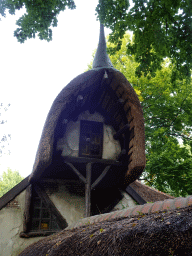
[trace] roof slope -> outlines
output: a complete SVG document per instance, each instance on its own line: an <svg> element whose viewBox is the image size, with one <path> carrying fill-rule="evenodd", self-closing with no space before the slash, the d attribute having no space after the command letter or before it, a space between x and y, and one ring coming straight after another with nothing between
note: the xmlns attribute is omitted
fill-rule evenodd
<svg viewBox="0 0 192 256"><path fill-rule="evenodd" d="M160 201L168 199L172 199L175 197L168 195L170 194L164 193L146 185L137 180L130 184L130 186L147 202L153 202Z"/></svg>
<svg viewBox="0 0 192 256"><path fill-rule="evenodd" d="M115 212L117 217L106 220L104 217L102 222L91 223L92 216L89 223L70 230L65 230L57 234L44 239L30 246L23 251L19 256L46 255L66 255L70 256L75 255L93 255L98 256L113 255L117 256L124 255L192 255L191 247L192 235L192 195L186 199L177 198L174 203L181 201L187 202L188 206L184 208L148 214L137 213L137 215L132 215L131 217L121 216L117 213L122 211ZM174 200L165 200L169 202ZM115 215L114 211L113 216Z"/></svg>
<svg viewBox="0 0 192 256"><path fill-rule="evenodd" d="M0 210L4 207L19 194L25 189L26 189L27 186L29 186L29 176L28 176L19 183L16 185L10 190L0 198Z"/></svg>

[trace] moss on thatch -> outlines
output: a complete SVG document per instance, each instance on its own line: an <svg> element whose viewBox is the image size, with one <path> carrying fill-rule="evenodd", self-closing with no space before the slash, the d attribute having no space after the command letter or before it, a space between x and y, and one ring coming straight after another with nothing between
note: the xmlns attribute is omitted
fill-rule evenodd
<svg viewBox="0 0 192 256"><path fill-rule="evenodd" d="M191 247L192 239L192 205L186 208L152 214L135 216L131 218L124 218L96 223L91 225L82 226L78 228L70 230L65 230L57 234L44 239L26 248L20 255L21 256L45 255L53 256L60 255L64 256L81 255L88 256L92 255L97 256L113 255L117 256L122 255L184 255L192 255Z"/></svg>

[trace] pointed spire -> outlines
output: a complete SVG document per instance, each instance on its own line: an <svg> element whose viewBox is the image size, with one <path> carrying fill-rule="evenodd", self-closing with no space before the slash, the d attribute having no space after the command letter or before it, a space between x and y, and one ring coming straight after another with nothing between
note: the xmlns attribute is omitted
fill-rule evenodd
<svg viewBox="0 0 192 256"><path fill-rule="evenodd" d="M103 24L100 23L100 33L98 46L93 62L93 69L104 68L114 68L110 60L106 50L106 43L105 39L104 28Z"/></svg>

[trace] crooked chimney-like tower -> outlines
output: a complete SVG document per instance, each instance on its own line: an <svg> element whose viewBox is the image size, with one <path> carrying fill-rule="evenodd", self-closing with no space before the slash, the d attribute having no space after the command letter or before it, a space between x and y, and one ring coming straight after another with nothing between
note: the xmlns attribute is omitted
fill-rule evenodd
<svg viewBox="0 0 192 256"><path fill-rule="evenodd" d="M104 26L100 23L100 34L98 46L93 63L93 69L82 74L73 79L59 94L54 101L49 113L43 130L30 180L31 184L47 179L58 179L67 181L78 180L85 185L85 217L92 215L94 205L100 205L100 209L108 209L105 202L102 203L102 191L106 190L114 192L118 188L124 189L140 176L145 166L145 149L143 112L138 98L134 90L122 73L118 71L113 67L106 50L106 43L104 33Z"/></svg>

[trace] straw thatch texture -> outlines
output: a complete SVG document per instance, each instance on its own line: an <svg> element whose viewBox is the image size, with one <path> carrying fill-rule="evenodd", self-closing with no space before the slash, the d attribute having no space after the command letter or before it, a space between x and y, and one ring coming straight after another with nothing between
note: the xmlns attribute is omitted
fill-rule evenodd
<svg viewBox="0 0 192 256"><path fill-rule="evenodd" d="M78 255L91 256L89 255L98 256L113 255L117 256L122 255L137 255L141 256L154 255L192 255L191 247L192 235L192 224L191 220L192 216L192 208L190 205L189 207L172 211L153 214L135 216L130 218L123 218L109 221L105 221L90 225L85 226L70 230L66 230L42 240L26 248L20 255L21 256L45 255L50 256L67 256Z"/></svg>
<svg viewBox="0 0 192 256"><path fill-rule="evenodd" d="M132 183L135 179L139 177L143 170L145 166L145 144L144 123L143 112L140 103L136 94L134 90L130 84L124 76L119 72L115 72L114 75L114 79L112 80L112 84L111 86L117 87L117 80L118 82L119 88L117 91L117 95L121 96L121 97L125 102L127 99L127 103L124 106L124 110L130 109L127 114L128 123L130 124L130 130L134 129L134 133L130 142L129 148L130 162L126 176L127 185L128 184Z"/></svg>
<svg viewBox="0 0 192 256"><path fill-rule="evenodd" d="M32 173L30 177L31 180L41 179L43 174L53 161L54 151L54 144L56 139L55 135L59 134L58 128L58 123L65 118L70 119L82 111L86 110L86 107L92 109L92 112L96 111L100 111L108 121L117 130L127 123L130 124L130 138L128 154L129 156L129 161L128 170L126 176L126 184L133 182L142 172L145 166L145 151L144 124L143 115L140 103L135 92L127 80L120 72L110 69L101 69L96 71L92 70L84 73L72 80L60 93L54 101L46 120L39 145ZM78 95L83 95L83 100L81 106L77 108L77 99ZM104 80L104 75L107 71L108 78Z"/></svg>
<svg viewBox="0 0 192 256"><path fill-rule="evenodd" d="M168 199L173 199L174 197L166 193L164 193L146 185L137 180L130 184L130 186L147 202L151 202L162 201Z"/></svg>

